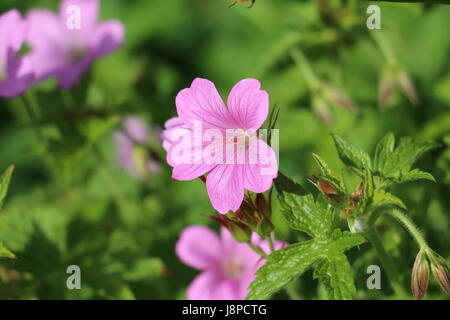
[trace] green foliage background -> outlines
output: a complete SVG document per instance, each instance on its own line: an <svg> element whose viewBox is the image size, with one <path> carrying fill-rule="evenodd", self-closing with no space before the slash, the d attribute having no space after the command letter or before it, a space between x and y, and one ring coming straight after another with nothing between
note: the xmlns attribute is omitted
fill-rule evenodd
<svg viewBox="0 0 450 320"><path fill-rule="evenodd" d="M228 0L102 0L101 19L118 18L124 23L126 30L125 44L117 53L95 63L79 84L69 92L61 93L51 80L34 87L29 95L50 148L36 136L21 99L0 100L0 171L16 162L16 167L0 219L0 239L18 258L0 260L0 299L172 299L185 297L185 288L197 273L176 259L174 248L179 232L190 224L213 224L206 216L214 213L201 181L180 182L170 179L170 168L163 162L161 170L144 181L132 178L118 167L112 137L122 115L134 114L144 117L150 125L161 128L166 120L176 114L174 98L179 90L188 86L196 76L213 80L223 95L240 79L256 77L270 94L271 104L280 107L280 168L284 173L307 186L306 178L318 170L310 153L317 153L338 172L342 169L329 132L334 132L372 153L376 142L390 130L398 137L408 135L416 139L435 139L441 146L423 158L416 167L433 174L438 183L426 182L410 183L396 187L395 192L409 208L409 214L425 234L432 248L449 260L450 148L450 5L395 4L381 3L383 31L369 31L366 27L366 9L369 2L354 0L328 0L329 10L315 0L258 0L252 9L246 9L246 4L228 9ZM293 47L301 49L317 76L345 92L358 106L358 112L329 105L334 120L326 125L311 107L312 92L303 74L289 52ZM398 66L410 75L421 102L414 107L398 88L394 91L389 109L381 110L378 106L377 89L380 76L388 63L370 32L382 33L394 55ZM388 218L379 227L388 251L400 271L405 288L409 288L410 272L417 250L413 241L401 227ZM382 291L366 289L366 267L379 262L368 244L348 252L356 276L357 299L396 299L383 273ZM0 4L0 13L15 7L24 13L32 7L57 8L57 0L3 0ZM296 284L302 299L325 299L324 289L313 280L311 271ZM66 289L66 267L72 264L80 265L82 272L82 290ZM291 233L276 207L275 218L278 238L293 242L303 235ZM444 299L444 295L432 279L427 299ZM356 183L355 177L348 175L349 183ZM281 292L275 298L285 298Z"/></svg>

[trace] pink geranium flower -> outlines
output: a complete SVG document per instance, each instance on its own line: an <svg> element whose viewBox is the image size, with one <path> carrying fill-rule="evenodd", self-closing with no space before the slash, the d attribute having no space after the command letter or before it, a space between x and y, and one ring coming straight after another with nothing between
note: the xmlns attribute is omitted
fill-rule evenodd
<svg viewBox="0 0 450 320"><path fill-rule="evenodd" d="M275 151L256 135L256 131L261 127L268 115L269 101L267 92L260 89L260 82L254 79L245 79L235 85L228 96L228 109L224 104L213 83L209 80L197 78L193 82L190 88L181 90L176 98L176 105L178 113L178 118L171 119L166 125L166 129L163 133L165 146L168 150L167 161L173 168L172 178L179 180L191 180L207 174L206 183L207 191L213 206L218 212L225 214L230 210L235 212L239 209L244 197L244 190L260 193L267 191L271 186L273 180L277 175L278 166ZM229 150L236 152L229 158ZM215 133L214 139L210 138L212 133ZM230 137L230 132L236 131ZM198 134L200 129L200 139Z"/></svg>
<svg viewBox="0 0 450 320"><path fill-rule="evenodd" d="M227 229L221 228L220 237L210 229L204 226L197 225L188 227L183 230L176 245L176 253L180 260L187 265L202 271L193 281L189 286L187 290L187 299L192 300L244 300L248 292L248 286L254 280L256 271L264 264L265 260L252 250L244 243L240 243L235 240ZM252 237L253 244L259 247L268 253L269 249L268 243L255 234ZM279 249L286 244L277 240L275 247Z"/></svg>
<svg viewBox="0 0 450 320"><path fill-rule="evenodd" d="M8 98L14 97L22 93L28 89L33 79L33 74L28 59L18 56L17 53L21 48L25 38L28 26L17 10L14 9L0 15L0 96Z"/></svg>
<svg viewBox="0 0 450 320"><path fill-rule="evenodd" d="M54 75L58 78L60 87L68 88L75 84L95 59L102 57L118 49L123 42L124 30L123 25L118 21L114 20L98 23L99 0L65 0L61 2L60 13L56 14L48 10L39 9L31 10L27 17L30 27L27 39L32 49L29 55L38 81Z"/></svg>
<svg viewBox="0 0 450 320"><path fill-rule="evenodd" d="M143 119L136 116L126 116L123 121L123 130L114 133L114 137L116 148L118 161L121 167L131 175L139 179L149 173L156 173L160 168L160 164L154 159L147 154L143 154L137 151L138 146L145 147L152 143L156 145L156 140L159 140L158 132L156 130L149 128Z"/></svg>

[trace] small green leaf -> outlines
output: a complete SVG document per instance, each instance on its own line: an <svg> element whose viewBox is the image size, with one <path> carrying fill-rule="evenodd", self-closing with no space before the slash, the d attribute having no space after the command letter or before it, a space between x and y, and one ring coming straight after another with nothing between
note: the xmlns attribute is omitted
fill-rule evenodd
<svg viewBox="0 0 450 320"><path fill-rule="evenodd" d="M369 155L365 151L358 147L350 144L337 135L336 134L332 134L338 154L340 158L346 165L362 170L366 167L370 169L371 167L371 160Z"/></svg>
<svg viewBox="0 0 450 320"><path fill-rule="evenodd" d="M16 256L0 242L0 257L15 258L16 258Z"/></svg>
<svg viewBox="0 0 450 320"><path fill-rule="evenodd" d="M331 208L324 203L316 202L311 194L306 194L304 189L299 185L290 179L280 173L279 177L275 181L275 185L278 192L278 196L283 214L291 228L297 230L302 231L314 238L327 238L333 224L334 214Z"/></svg>
<svg viewBox="0 0 450 320"><path fill-rule="evenodd" d="M394 133L390 132L384 136L379 142L376 147L374 159L374 164L375 170L380 171L382 171L385 164L387 160L392 153L394 149L395 143L395 138Z"/></svg>
<svg viewBox="0 0 450 320"><path fill-rule="evenodd" d="M414 169L405 173L401 173L397 181L399 183L409 182L419 180L429 180L435 182L437 181L435 179L430 173L422 171L418 169Z"/></svg>
<svg viewBox="0 0 450 320"><path fill-rule="evenodd" d="M13 172L15 167L14 163L13 165L9 166L7 169L0 178L0 209L2 208L4 199L5 198L7 194L8 188L11 178Z"/></svg>

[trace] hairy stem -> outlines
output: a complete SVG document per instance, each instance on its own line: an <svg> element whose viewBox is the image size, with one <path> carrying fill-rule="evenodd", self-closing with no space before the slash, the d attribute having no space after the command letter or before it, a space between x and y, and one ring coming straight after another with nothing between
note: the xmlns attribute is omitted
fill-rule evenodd
<svg viewBox="0 0 450 320"><path fill-rule="evenodd" d="M409 217L400 211L398 210L392 210L388 212L391 215L401 222L405 228L406 228L417 243L420 249L422 249L426 250L430 249L427 242L422 234Z"/></svg>
<svg viewBox="0 0 450 320"><path fill-rule="evenodd" d="M373 246L376 251L382 265L387 274L391 284L395 292L398 297L402 297L406 296L406 293L402 286L400 282L398 273L392 261L385 250L377 230L372 226L369 231L366 235L366 237Z"/></svg>

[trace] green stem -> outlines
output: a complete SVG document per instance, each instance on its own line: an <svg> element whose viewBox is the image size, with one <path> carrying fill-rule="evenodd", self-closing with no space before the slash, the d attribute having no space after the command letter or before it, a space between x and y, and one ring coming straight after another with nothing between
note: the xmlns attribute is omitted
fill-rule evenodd
<svg viewBox="0 0 450 320"><path fill-rule="evenodd" d="M421 249L427 250L430 249L427 242L422 234L409 217L400 211L398 210L393 210L389 211L390 216L391 215L401 222L404 226L409 232L415 240L419 246L420 250Z"/></svg>
<svg viewBox="0 0 450 320"><path fill-rule="evenodd" d="M259 247L255 246L253 243L249 242L247 243L250 248L259 255L264 258L267 259L268 257L267 253Z"/></svg>
<svg viewBox="0 0 450 320"><path fill-rule="evenodd" d="M291 56L295 63L301 71L311 91L319 90L318 89L320 85L320 81L314 72L308 60L301 50L297 48L295 48L291 50Z"/></svg>
<svg viewBox="0 0 450 320"><path fill-rule="evenodd" d="M46 146L47 142L43 135L35 113L32 104L30 100L26 94L22 94L21 97L23 104L24 105L29 118L32 126L38 139L38 140L42 141Z"/></svg>
<svg viewBox="0 0 450 320"><path fill-rule="evenodd" d="M270 251L271 252L275 251L275 236L274 232L271 232L271 233L267 240L268 240Z"/></svg>
<svg viewBox="0 0 450 320"><path fill-rule="evenodd" d="M406 293L401 284L398 273L392 261L385 250L377 230L372 226L369 231L366 235L366 237L373 246L377 253L381 263L388 276L388 277L395 292L398 297L405 297Z"/></svg>

